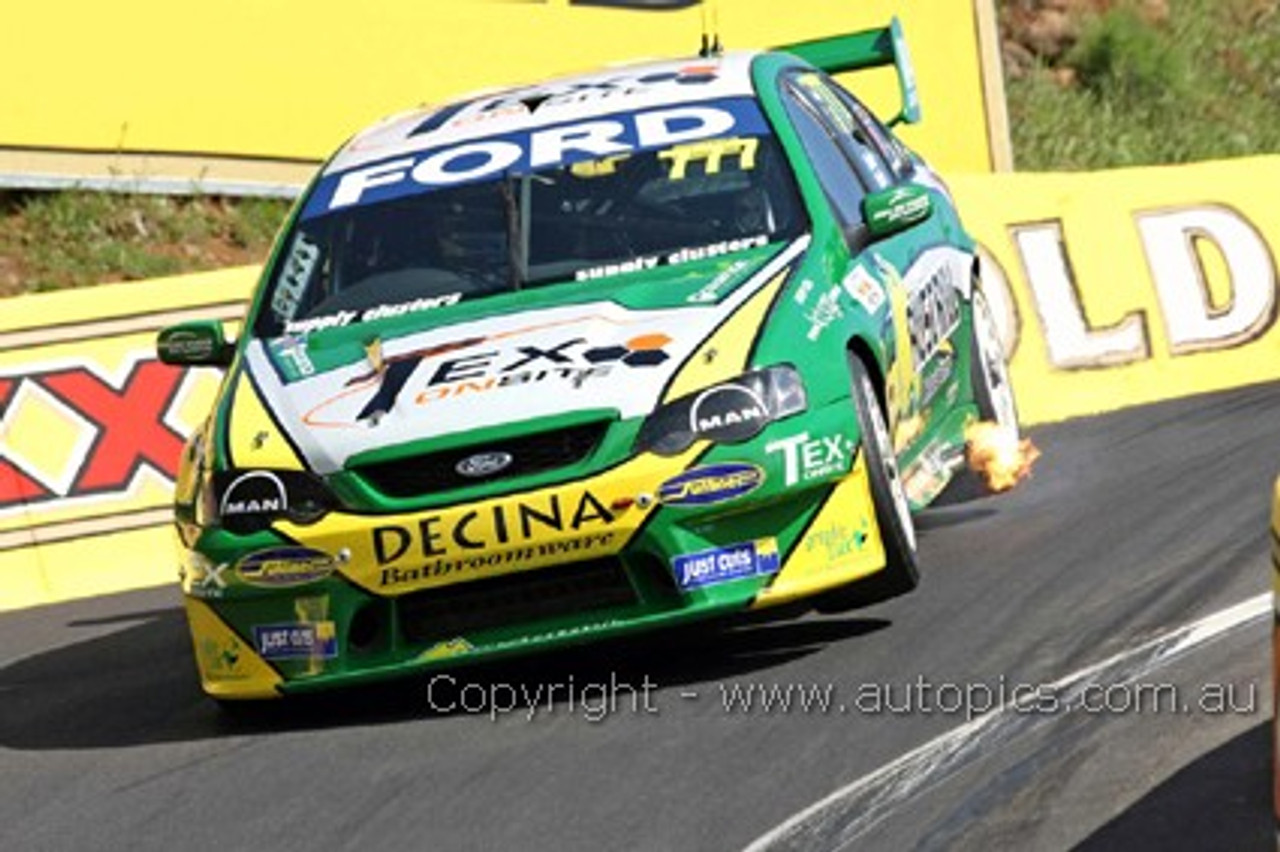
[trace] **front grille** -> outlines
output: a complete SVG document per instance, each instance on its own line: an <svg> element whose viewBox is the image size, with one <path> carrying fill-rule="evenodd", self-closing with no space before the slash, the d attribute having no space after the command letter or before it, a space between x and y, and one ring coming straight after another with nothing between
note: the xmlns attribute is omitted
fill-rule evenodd
<svg viewBox="0 0 1280 852"><path fill-rule="evenodd" d="M610 421L598 421L567 428L523 435L390 461L355 466L352 470L374 488L388 497L410 498L493 481L542 472L578 463L596 449L608 427ZM483 453L506 453L512 460L506 467L487 476L467 477L458 472L457 465L464 460Z"/></svg>
<svg viewBox="0 0 1280 852"><path fill-rule="evenodd" d="M637 603L637 597L619 559L610 557L549 568L535 569L503 577L465 583L413 593L399 598L399 618L404 635L411 641L421 643L445 640L472 632L496 627L529 623L545 619Z"/></svg>

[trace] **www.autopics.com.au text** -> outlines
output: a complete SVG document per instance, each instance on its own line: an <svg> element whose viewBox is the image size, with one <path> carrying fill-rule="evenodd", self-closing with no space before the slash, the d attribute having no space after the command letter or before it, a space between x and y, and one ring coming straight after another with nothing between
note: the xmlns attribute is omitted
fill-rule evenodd
<svg viewBox="0 0 1280 852"><path fill-rule="evenodd" d="M708 687L662 687L647 675L632 680L611 672L606 680L577 680L572 676L557 682L467 681L449 673L432 676L424 688L427 710L438 715L458 713L487 716L492 721L515 717L530 722L542 716L566 715L597 724L614 715L658 715L662 704L712 702L723 715L892 716L925 715L956 716L968 721L996 711L1045 716L1069 713L1096 715L1191 715L1251 715L1261 712L1257 683L1206 683L1193 687L1153 682L1072 684L1068 686L1011 682L1002 676L993 682L956 683L934 682L924 676L902 683L871 683L719 681Z"/></svg>

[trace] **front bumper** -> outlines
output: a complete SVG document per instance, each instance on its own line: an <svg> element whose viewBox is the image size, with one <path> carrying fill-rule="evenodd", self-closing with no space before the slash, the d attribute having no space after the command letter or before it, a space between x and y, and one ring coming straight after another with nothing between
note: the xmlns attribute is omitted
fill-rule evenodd
<svg viewBox="0 0 1280 852"><path fill-rule="evenodd" d="M202 685L215 698L249 699L316 690L619 636L798 600L880 571L885 559L848 402L772 425L750 443L734 446L695 445L679 456L664 459L648 453L580 481L429 511L384 515L333 513L309 527L280 522L270 530L243 537L207 529L185 554L184 591Z"/></svg>

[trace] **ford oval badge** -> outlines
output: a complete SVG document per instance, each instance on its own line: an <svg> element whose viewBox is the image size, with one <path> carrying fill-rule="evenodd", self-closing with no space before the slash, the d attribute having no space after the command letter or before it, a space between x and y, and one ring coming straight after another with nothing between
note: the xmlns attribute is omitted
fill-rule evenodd
<svg viewBox="0 0 1280 852"><path fill-rule="evenodd" d="M455 467L456 472L462 476L470 478L481 478L495 474L507 468L513 461L512 454L500 451L493 451L471 455L458 462Z"/></svg>

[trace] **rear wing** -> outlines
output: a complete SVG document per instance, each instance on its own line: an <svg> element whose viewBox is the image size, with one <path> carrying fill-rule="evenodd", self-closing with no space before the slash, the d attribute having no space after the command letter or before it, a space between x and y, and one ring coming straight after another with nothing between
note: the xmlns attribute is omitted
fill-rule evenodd
<svg viewBox="0 0 1280 852"><path fill-rule="evenodd" d="M891 65L896 67L902 99L902 110L888 122L891 126L903 122L910 124L920 122L921 108L913 67L899 20L895 15L887 27L871 29L849 34L795 43L774 48L795 55L827 73L835 74Z"/></svg>

